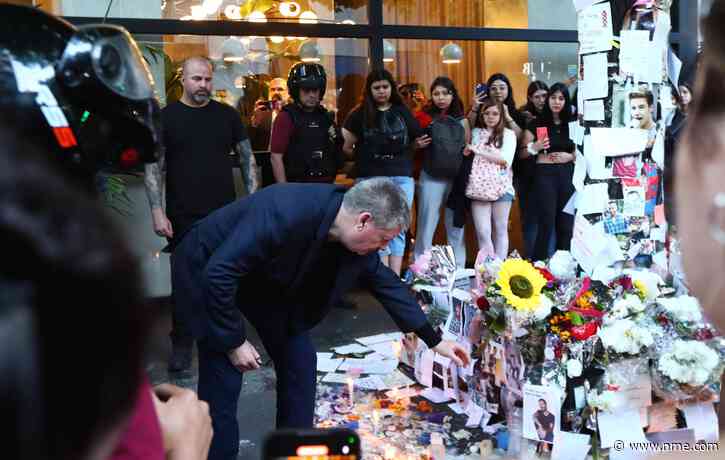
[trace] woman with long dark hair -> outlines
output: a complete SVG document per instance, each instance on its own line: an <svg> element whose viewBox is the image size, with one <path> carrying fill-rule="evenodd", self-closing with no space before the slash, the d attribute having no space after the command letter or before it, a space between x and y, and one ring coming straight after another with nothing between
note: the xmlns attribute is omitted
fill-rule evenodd
<svg viewBox="0 0 725 460"><path fill-rule="evenodd" d="M362 101L348 116L342 130L345 143L343 149L348 155L354 155L356 176L360 180L376 177L390 177L403 191L410 206L412 204L414 193L412 146L424 147L422 134L418 123L404 103L397 90L397 85L392 75L385 69L372 70L367 78ZM401 232L380 253L383 263L391 268L396 274L400 274L406 242L405 233Z"/></svg>
<svg viewBox="0 0 725 460"><path fill-rule="evenodd" d="M533 253L537 229L535 214L535 210L532 205L532 194L536 164L535 159L529 156L525 158L519 156L514 160L513 171L515 179L514 183L517 194L522 226L522 234L524 242L524 251L527 257ZM546 108L549 91L548 85L541 81L534 81L529 84L527 91L527 103L519 108L520 113L524 116L527 126L542 116ZM525 150L525 144L518 147Z"/></svg>
<svg viewBox="0 0 725 460"><path fill-rule="evenodd" d="M674 160L676 149L679 142L680 135L684 132L687 122L690 104L692 100L693 90L692 82L684 81L679 84L678 91L673 95L676 103L676 108L667 124L665 131L665 163L663 171L663 177L664 193L666 198L664 202L667 221L676 225L675 205L674 200L670 198L674 190L674 179L676 175L675 169L676 163Z"/></svg>
<svg viewBox="0 0 725 460"><path fill-rule="evenodd" d="M564 83L556 83L551 87L546 107L542 116L529 125L523 136L526 148L523 157L535 156L536 165L532 195L532 201L537 213L537 232L532 259L543 260L549 257L549 244L552 233L556 233L556 249L569 250L573 231L573 216L562 211L574 192L572 181L575 157L575 146L569 135L569 122L573 120L573 116L568 89Z"/></svg>
<svg viewBox="0 0 725 460"><path fill-rule="evenodd" d="M463 103L453 81L447 77L441 75L433 81L430 88L431 98L420 113L416 117L423 129L428 131L428 135L422 140L423 150L423 169L419 179L417 199L417 224L414 253L417 258L427 249L431 247L435 231L439 221L442 205L448 197L463 158L463 150L470 137L470 128L464 116ZM445 219L447 242L453 248L457 265L461 268L465 267L466 257L464 230L453 226L453 216L451 210L446 210Z"/></svg>
<svg viewBox="0 0 725 460"><path fill-rule="evenodd" d="M491 97L495 102L503 105L504 112L503 115L505 127L511 129L516 135L518 139L521 136L526 125L526 121L522 114L517 110L514 98L513 91L509 78L505 74L499 73L495 73L488 78L487 85L487 92L483 94L476 94L474 97L472 108L468 116L469 123L473 125L480 113L483 102L487 97Z"/></svg>

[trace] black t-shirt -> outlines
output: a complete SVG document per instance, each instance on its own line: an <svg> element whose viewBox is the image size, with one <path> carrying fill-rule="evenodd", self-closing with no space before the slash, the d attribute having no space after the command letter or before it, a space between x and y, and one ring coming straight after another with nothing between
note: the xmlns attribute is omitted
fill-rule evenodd
<svg viewBox="0 0 725 460"><path fill-rule="evenodd" d="M217 209L235 200L236 196L232 172L233 158L230 154L236 144L247 138L246 130L237 111L230 106L211 100L206 106L197 108L188 106L179 101L170 104L162 110L163 138L165 146L166 169L166 192L167 214L172 223L175 235L180 235L192 224Z"/></svg>
<svg viewBox="0 0 725 460"><path fill-rule="evenodd" d="M550 143L549 152L564 152L573 153L575 150L575 146L569 135L569 123L563 121L558 125L546 120L542 117L539 117L531 122L527 128L534 136L534 140L538 140L537 135L537 128L542 127L547 127Z"/></svg>
<svg viewBox="0 0 725 460"><path fill-rule="evenodd" d="M344 124L344 128L353 133L358 140L355 146L355 169L357 177L391 176L412 176L413 167L411 143L422 134L419 124L407 107L403 105L394 105L385 111L376 111L375 126L380 126L383 116L399 116L407 126L408 142L405 152L390 159L375 158L364 141L364 130L367 129L364 118L364 110L361 106L353 110L348 116Z"/></svg>

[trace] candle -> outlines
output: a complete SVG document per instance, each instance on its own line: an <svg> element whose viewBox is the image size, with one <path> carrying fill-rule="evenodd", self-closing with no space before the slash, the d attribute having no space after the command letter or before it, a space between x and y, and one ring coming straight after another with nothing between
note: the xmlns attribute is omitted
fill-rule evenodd
<svg viewBox="0 0 725 460"><path fill-rule="evenodd" d="M354 405L354 380L350 377L347 378L347 379L349 395L349 403L351 407Z"/></svg>
<svg viewBox="0 0 725 460"><path fill-rule="evenodd" d="M379 423L379 413L377 410L373 410L372 418L373 420L373 432L376 436L377 435Z"/></svg>

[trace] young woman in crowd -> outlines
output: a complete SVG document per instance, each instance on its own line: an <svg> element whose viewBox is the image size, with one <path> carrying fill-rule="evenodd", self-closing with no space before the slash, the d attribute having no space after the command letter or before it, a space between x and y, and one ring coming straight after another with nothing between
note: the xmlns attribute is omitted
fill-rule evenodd
<svg viewBox="0 0 725 460"><path fill-rule="evenodd" d="M530 257L533 252L537 229L535 213L531 200L533 187L536 164L535 159L531 157L523 158L517 157L514 162L513 170L522 226L522 234L524 242L524 249L526 256ZM542 116L548 99L548 85L540 81L534 81L529 84L527 91L527 103L519 108L519 112L524 116L527 126ZM525 145L520 144L519 149L525 149ZM552 236L552 247L555 239Z"/></svg>
<svg viewBox="0 0 725 460"><path fill-rule="evenodd" d="M516 109L511 83L507 76L501 73L495 73L487 80L487 93L474 95L472 109L468 116L469 123L474 124L479 115L484 100L489 97L495 102L503 105L503 112L504 125L515 133L518 139L522 134L523 130L526 126L526 120L522 114Z"/></svg>
<svg viewBox="0 0 725 460"><path fill-rule="evenodd" d="M522 157L535 156L536 165L534 181L532 203L537 214L537 232L532 259L543 260L550 256L549 250L551 234L556 232L556 249L569 250L573 228L573 216L562 211L574 192L572 181L575 157L575 147L569 136L568 124L573 118L569 93L565 83L556 83L551 87L546 107L542 116L530 124L523 136L523 143L526 147Z"/></svg>
<svg viewBox="0 0 725 460"><path fill-rule="evenodd" d="M472 139L467 151L475 155L472 162L470 175L466 189L466 195L471 201L471 209L480 250L502 259L506 258L508 251L508 218L514 196L511 168L516 151L517 140L514 131L505 127L503 105L489 97L481 106L481 111L472 133Z"/></svg>
<svg viewBox="0 0 725 460"><path fill-rule="evenodd" d="M441 208L451 190L455 178L463 158L463 150L470 138L470 126L464 116L463 103L452 80L442 75L434 80L430 89L431 98L423 109L416 117L423 129L428 131L428 135L422 140L423 152L423 169L419 179L417 199L417 224L414 253L416 258L432 246L433 238L440 218ZM466 257L464 230L453 226L453 214L446 208L445 221L448 244L453 247L457 265L461 268L465 267Z"/></svg>
<svg viewBox="0 0 725 460"><path fill-rule="evenodd" d="M349 155L354 155L356 176L360 180L382 176L391 178L403 190L410 206L413 200L414 190L412 151L412 147L422 148L424 140L419 125L398 94L396 82L387 70L372 70L367 78L362 102L348 115L343 128L344 145L343 150ZM395 273L400 274L405 245L405 232L400 232L380 253L383 263L391 268Z"/></svg>
<svg viewBox="0 0 725 460"><path fill-rule="evenodd" d="M675 202L670 197L674 190L674 179L676 175L675 169L676 165L674 158L680 136L685 130L689 109L693 94L691 81L680 82L679 88L679 92L675 92L674 97L676 104L676 108L672 113L672 117L668 122L665 131L665 166L663 172L665 201L665 210L668 223L675 224Z"/></svg>

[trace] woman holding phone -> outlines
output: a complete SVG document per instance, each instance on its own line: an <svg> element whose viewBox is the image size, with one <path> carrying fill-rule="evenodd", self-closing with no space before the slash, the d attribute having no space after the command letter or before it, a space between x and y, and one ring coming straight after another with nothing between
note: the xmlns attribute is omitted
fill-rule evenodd
<svg viewBox="0 0 725 460"><path fill-rule="evenodd" d="M536 165L532 195L532 204L536 210L536 222L538 227L532 260L545 260L550 256L549 243L552 233L556 232L556 249L569 250L573 231L573 216L562 211L575 191L572 182L575 157L575 146L569 137L568 123L573 120L569 91L564 83L556 83L551 88L543 114L528 126L523 135L523 143L526 147L522 154L522 158L535 157Z"/></svg>
<svg viewBox="0 0 725 460"><path fill-rule="evenodd" d="M526 124L525 118L516 108L511 83L507 76L501 73L494 73L488 80L486 85L485 92L477 92L474 96L472 108L468 116L469 124L474 125L482 109L483 102L489 97L495 102L503 105L503 118L505 127L512 130L515 134L517 139L521 136Z"/></svg>
<svg viewBox="0 0 725 460"><path fill-rule="evenodd" d="M414 254L416 258L432 246L433 238L441 215L441 206L449 194L463 159L463 150L470 138L470 126L464 116L463 103L452 80L444 75L433 80L430 89L431 98L416 118L427 135L420 144L424 147L423 154L423 168L420 175L417 198L417 225ZM453 227L453 214L446 209L445 220L447 243L453 248L457 266L465 269L466 255L464 228Z"/></svg>

